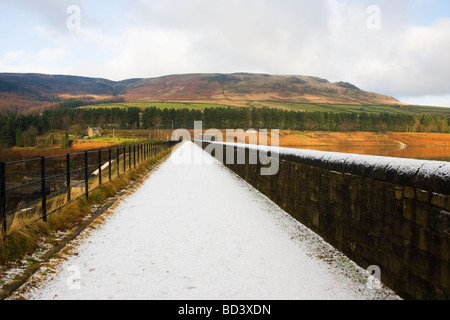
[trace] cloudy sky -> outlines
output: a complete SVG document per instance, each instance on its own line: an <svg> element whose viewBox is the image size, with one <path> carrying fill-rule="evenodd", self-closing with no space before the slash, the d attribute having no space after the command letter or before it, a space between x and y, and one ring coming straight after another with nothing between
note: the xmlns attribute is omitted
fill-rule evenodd
<svg viewBox="0 0 450 320"><path fill-rule="evenodd" d="M348 81L366 90L392 96L405 102L427 105L450 106L450 0L195 0L4 0L0 0L0 72L31 72L75 75L106 78L113 80L187 73L222 73L245 72L317 76L333 81Z"/></svg>

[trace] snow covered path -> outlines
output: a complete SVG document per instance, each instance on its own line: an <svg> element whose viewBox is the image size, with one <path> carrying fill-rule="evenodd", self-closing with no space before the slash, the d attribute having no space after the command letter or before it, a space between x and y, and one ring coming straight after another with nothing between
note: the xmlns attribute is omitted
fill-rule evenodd
<svg viewBox="0 0 450 320"><path fill-rule="evenodd" d="M77 255L71 255L57 266L58 272L23 295L26 299L88 299L229 300L365 299L375 298L360 283L343 275L335 269L309 252L310 247L298 240L299 231L307 234L308 230L262 195L192 143L188 142L177 148L173 155L154 172L135 193L124 199L102 225L87 236L78 239L76 247ZM205 156L209 164L193 164L190 160L193 154Z"/></svg>

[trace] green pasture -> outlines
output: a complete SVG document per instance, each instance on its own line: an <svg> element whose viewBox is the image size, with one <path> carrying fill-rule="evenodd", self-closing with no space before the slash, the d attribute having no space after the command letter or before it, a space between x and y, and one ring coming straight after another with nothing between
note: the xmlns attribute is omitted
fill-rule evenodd
<svg viewBox="0 0 450 320"><path fill-rule="evenodd" d="M379 114L383 113L400 114L425 114L441 116L450 116L450 108L446 108L425 106L399 106L377 105L358 105L336 104L323 104L303 103L287 102L265 101L261 103L272 105L274 107L280 107L293 111L316 112L351 113L358 113ZM126 109L127 108L136 107L142 110L154 107L161 110L168 109L176 109L201 110L215 108L226 108L231 107L221 104L198 103L178 102L128 102L124 103L119 103L105 104L85 106L80 108L93 109L118 108ZM263 106L260 102L249 102L247 106L259 108Z"/></svg>
<svg viewBox="0 0 450 320"><path fill-rule="evenodd" d="M142 110L148 108L152 108L154 107L161 110L168 109L176 109L201 110L215 108L227 108L228 106L216 104L198 103L171 102L129 102L125 103L121 103L105 104L85 106L81 108L91 109L120 108L124 109L134 107L140 108Z"/></svg>
<svg viewBox="0 0 450 320"><path fill-rule="evenodd" d="M265 102L276 107L281 107L296 111L315 112L353 113L360 113L379 114L383 113L400 114L425 114L441 116L450 116L450 108L433 107L425 106L417 106L413 105L409 106L398 106L376 105L356 105L334 104L315 104L299 103L283 102L268 101Z"/></svg>

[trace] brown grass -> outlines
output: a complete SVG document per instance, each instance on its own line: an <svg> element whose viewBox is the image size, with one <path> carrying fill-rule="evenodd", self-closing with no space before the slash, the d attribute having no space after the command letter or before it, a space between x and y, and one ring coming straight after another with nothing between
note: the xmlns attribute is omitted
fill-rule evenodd
<svg viewBox="0 0 450 320"><path fill-rule="evenodd" d="M280 135L280 146L287 147L298 148L312 146L340 146L349 148L366 146L367 147L376 147L380 148L389 147L397 147L401 148L408 147L450 147L450 134L420 133L383 133L361 132L342 133L338 132L306 132L282 131Z"/></svg>
<svg viewBox="0 0 450 320"><path fill-rule="evenodd" d="M413 147L424 146L429 146L438 147L436 146L445 147L450 147L450 134L442 134L420 133L389 133L389 136L391 139L401 141L406 144Z"/></svg>
<svg viewBox="0 0 450 320"><path fill-rule="evenodd" d="M76 141L69 150L74 153L79 152L94 150L102 149L106 149L112 147L117 146L117 143L115 143L104 141Z"/></svg>
<svg viewBox="0 0 450 320"><path fill-rule="evenodd" d="M20 148L14 147L10 149L1 150L0 155L0 161L16 161L26 159L32 159L42 157L42 156L47 157L53 156L64 155L68 153L77 153L86 151L102 149L105 149L116 146L118 145L116 143L99 141L75 141L71 148L47 148L43 149L33 148Z"/></svg>
<svg viewBox="0 0 450 320"><path fill-rule="evenodd" d="M309 132L290 130L280 130L279 143L281 147L287 147L298 148L308 146L334 146L338 145L353 146L376 146L380 147L393 146L399 146L403 144L412 147L421 147L425 146L436 147L450 147L450 134L426 133L389 133L357 132L350 132L346 133L340 132ZM226 130L220 130L224 139L226 136ZM267 138L269 144L271 144L270 131ZM193 138L194 130L189 130Z"/></svg>

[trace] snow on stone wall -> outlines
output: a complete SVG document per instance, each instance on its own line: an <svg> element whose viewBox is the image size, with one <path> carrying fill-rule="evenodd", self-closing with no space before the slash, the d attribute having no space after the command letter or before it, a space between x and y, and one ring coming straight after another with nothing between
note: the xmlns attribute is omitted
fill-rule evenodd
<svg viewBox="0 0 450 320"><path fill-rule="evenodd" d="M247 150L245 164L225 164L233 171L274 201L282 208L302 223L313 230L364 268L375 264L382 269L382 281L405 298L420 299L450 299L450 162L428 161L303 150L225 143L222 148L236 152L238 148ZM278 173L272 176L262 176L260 172L261 164L249 164L249 152L272 151L271 156L280 161ZM203 147L209 146L209 142L204 142Z"/></svg>

